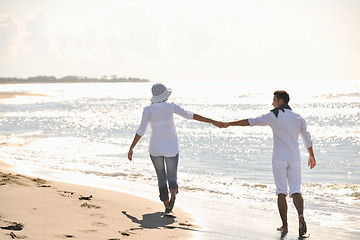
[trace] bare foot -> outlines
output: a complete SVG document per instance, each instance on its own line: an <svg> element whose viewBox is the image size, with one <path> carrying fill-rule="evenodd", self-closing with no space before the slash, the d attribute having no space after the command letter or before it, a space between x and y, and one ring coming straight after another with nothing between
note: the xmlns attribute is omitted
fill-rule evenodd
<svg viewBox="0 0 360 240"><path fill-rule="evenodd" d="M288 232L288 227L286 226L282 226L276 229L279 231L284 232Z"/></svg>
<svg viewBox="0 0 360 240"><path fill-rule="evenodd" d="M175 200L175 196L172 196L170 201L169 202L169 203L166 207L166 209L170 212L171 212L174 206Z"/></svg>
<svg viewBox="0 0 360 240"><path fill-rule="evenodd" d="M299 217L299 236L302 236L306 234L307 230L306 221L305 223L304 217L305 216L301 215Z"/></svg>
<svg viewBox="0 0 360 240"><path fill-rule="evenodd" d="M170 213L172 210L173 209L176 197L176 192L178 191L174 190L176 191L172 191L171 194L171 198L169 202L165 207L165 211L166 213Z"/></svg>

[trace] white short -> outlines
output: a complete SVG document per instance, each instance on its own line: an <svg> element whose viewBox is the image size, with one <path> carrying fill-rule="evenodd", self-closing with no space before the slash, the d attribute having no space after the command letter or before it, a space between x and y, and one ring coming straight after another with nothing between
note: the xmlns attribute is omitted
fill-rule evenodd
<svg viewBox="0 0 360 240"><path fill-rule="evenodd" d="M300 188L301 190L301 162L299 161L291 161L277 160L273 160L272 163L273 173L274 179L276 186L276 194L282 194L286 195L288 194L288 190L287 186L289 186L290 191L289 196L290 194L290 198L294 193L301 193Z"/></svg>

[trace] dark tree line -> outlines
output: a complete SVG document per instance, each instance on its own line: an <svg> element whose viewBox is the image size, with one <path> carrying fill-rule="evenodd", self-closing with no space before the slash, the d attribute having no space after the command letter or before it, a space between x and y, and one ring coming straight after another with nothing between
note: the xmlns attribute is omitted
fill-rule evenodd
<svg viewBox="0 0 360 240"><path fill-rule="evenodd" d="M104 83L109 82L107 83L126 82L149 82L149 80L145 79L136 78L130 77L117 77L115 74L110 77L105 76L101 78L94 78L74 76L67 76L57 79L56 77L52 76L39 76L24 78L0 78L0 84L16 84L39 83Z"/></svg>

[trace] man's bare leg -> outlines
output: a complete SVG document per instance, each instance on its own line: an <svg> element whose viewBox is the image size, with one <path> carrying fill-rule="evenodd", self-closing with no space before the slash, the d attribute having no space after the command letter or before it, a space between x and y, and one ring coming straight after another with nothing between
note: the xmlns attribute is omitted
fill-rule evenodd
<svg viewBox="0 0 360 240"><path fill-rule="evenodd" d="M293 201L294 204L297 210L299 218L299 236L303 236L307 231L306 223L304 219L303 213L304 205L304 201L302 196L300 193L296 193L292 195Z"/></svg>
<svg viewBox="0 0 360 240"><path fill-rule="evenodd" d="M299 215L303 215L304 203L304 201L302 195L300 193L296 193L292 195L293 201L294 204L297 210L298 214Z"/></svg>
<svg viewBox="0 0 360 240"><path fill-rule="evenodd" d="M287 206L286 195L282 194L278 194L278 200L277 200L279 212L283 224L280 228L276 229L283 232L287 232L288 231L287 214Z"/></svg>

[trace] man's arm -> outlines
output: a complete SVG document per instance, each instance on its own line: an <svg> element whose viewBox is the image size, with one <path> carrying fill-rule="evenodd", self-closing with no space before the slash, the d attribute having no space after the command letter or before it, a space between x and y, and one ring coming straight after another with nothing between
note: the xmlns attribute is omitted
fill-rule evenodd
<svg viewBox="0 0 360 240"><path fill-rule="evenodd" d="M316 162L312 147L312 146L308 148L307 149L309 154L308 165L311 168L309 169L313 169L316 165Z"/></svg>
<svg viewBox="0 0 360 240"><path fill-rule="evenodd" d="M244 119L240 120L231 122L228 122L224 123L224 127L235 126L250 126L248 119Z"/></svg>

